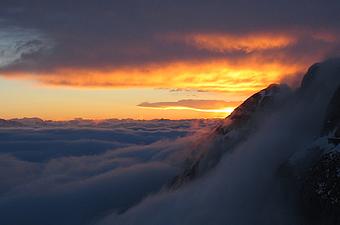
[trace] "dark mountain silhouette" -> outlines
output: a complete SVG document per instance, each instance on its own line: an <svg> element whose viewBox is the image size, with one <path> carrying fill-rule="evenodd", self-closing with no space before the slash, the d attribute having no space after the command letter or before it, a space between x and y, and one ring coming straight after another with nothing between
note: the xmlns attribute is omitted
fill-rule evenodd
<svg viewBox="0 0 340 225"><path fill-rule="evenodd" d="M292 92L290 88L285 85L273 84L248 98L229 115L222 124L216 127L207 138L199 143L197 148L202 150L199 154L194 156L188 160L183 173L176 177L170 184L171 188L177 188L189 181L206 173L217 165L220 159L226 152L231 151L239 144L246 140L249 135L256 131L257 128L263 118L270 115L275 109L277 107L282 104L291 96Z"/></svg>
<svg viewBox="0 0 340 225"><path fill-rule="evenodd" d="M217 166L222 157L232 151L247 139L249 135L256 133L263 119L270 117L272 113L278 110L286 110L290 107L294 107L305 104L306 110L302 115L318 113L320 120L320 126L318 120L314 121L313 127L319 127L319 134L309 146L302 149L293 150L293 154L282 165L277 171L277 175L282 181L282 185L286 187L288 192L294 192L299 217L301 217L301 224L309 224L336 225L340 224L340 105L340 59L332 59L321 63L317 63L310 67L303 79L300 87L292 92L287 86L274 84L248 98L245 102L235 109L233 113L204 140L199 144L201 148L200 154L189 158L181 174L175 177L170 185L170 189L177 189L186 184L207 174Z"/></svg>

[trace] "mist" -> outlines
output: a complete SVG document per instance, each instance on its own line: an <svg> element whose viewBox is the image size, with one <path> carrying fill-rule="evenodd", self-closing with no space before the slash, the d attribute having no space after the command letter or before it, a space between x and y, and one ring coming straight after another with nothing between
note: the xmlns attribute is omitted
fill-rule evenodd
<svg viewBox="0 0 340 225"><path fill-rule="evenodd" d="M31 225L44 224L134 225L191 225L222 225L226 224L239 225L296 225L301 224L303 220L297 197L299 190L285 173L284 167L296 153L310 147L316 139L320 137L330 99L340 84L339 75L340 59L333 59L312 66L302 80L301 86L288 94L270 109L255 115L256 126L252 127L249 135L231 147L227 143L229 136L216 132L218 127L228 128L231 123L229 117L222 121L173 121L169 120L151 121L104 121L101 125L90 121L56 122L43 122L21 121L21 126L0 128L0 200L1 224ZM175 188L171 188L171 182L184 171L188 161L197 159L205 153L215 151L224 153L215 166L211 166L201 174Z"/></svg>
<svg viewBox="0 0 340 225"><path fill-rule="evenodd" d="M130 225L137 224L174 224L178 225L183 224L238 224L243 225L256 224L260 225L283 224L301 224L301 213L297 207L296 190L291 190L284 177L279 175L279 170L295 152L308 147L320 133L327 106L333 93L339 85L339 60L328 60L317 71L312 67L306 76L300 89L296 91L295 96L284 105L265 119L259 129L246 141L224 155L218 166L203 177L174 192L163 192L149 197L139 204L122 215L112 214L97 224L126 224Z"/></svg>

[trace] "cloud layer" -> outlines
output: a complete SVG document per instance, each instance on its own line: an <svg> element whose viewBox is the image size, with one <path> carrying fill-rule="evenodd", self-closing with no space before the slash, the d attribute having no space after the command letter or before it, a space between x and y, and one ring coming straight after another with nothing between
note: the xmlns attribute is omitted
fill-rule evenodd
<svg viewBox="0 0 340 225"><path fill-rule="evenodd" d="M112 212L123 212L149 194L158 191L177 174L185 157L189 154L198 137L204 135L204 131L191 136L194 130L213 126L218 121L208 120L173 121L167 120L141 121L127 120L112 120L100 121L78 120L59 122L41 120L35 118L6 121L2 121L0 131L0 209L2 213L0 224L71 224L89 224Z"/></svg>

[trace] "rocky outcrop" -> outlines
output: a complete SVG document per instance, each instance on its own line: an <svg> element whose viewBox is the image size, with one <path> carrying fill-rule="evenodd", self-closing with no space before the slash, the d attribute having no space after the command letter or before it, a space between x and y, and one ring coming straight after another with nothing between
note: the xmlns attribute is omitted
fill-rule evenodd
<svg viewBox="0 0 340 225"><path fill-rule="evenodd" d="M319 145L319 157L309 165L308 169L304 174L300 174L301 180L301 201L303 214L306 219L308 224L318 224L331 225L340 224L340 147L339 143L340 135L340 86L333 96L328 108L322 132L320 138L327 138L327 145Z"/></svg>
<svg viewBox="0 0 340 225"><path fill-rule="evenodd" d="M192 180L205 174L217 165L221 158L226 152L231 151L240 143L248 138L249 135L256 130L256 128L263 118L275 109L277 105L282 104L291 93L290 87L284 85L273 84L250 97L234 110L225 120L225 121L215 128L198 147L199 154L188 158L184 166L183 172L173 179L170 184L171 188L175 189ZM209 143L209 145L205 145L205 143Z"/></svg>
<svg viewBox="0 0 340 225"><path fill-rule="evenodd" d="M300 89L304 90L308 88L314 83L317 76L317 75L320 71L321 64L319 63L315 63L310 67L305 75L302 80Z"/></svg>
<svg viewBox="0 0 340 225"><path fill-rule="evenodd" d="M285 177L289 179L291 184L293 184L297 193L297 201L302 219L302 224L307 225L340 225L340 146L339 137L340 125L340 86L335 92L328 105L323 124L320 131L320 137L316 138L314 142L307 148L296 152L281 169L285 170Z"/></svg>
<svg viewBox="0 0 340 225"><path fill-rule="evenodd" d="M334 94L329 104L329 105L326 116L325 122L322 133L323 135L327 135L331 133L332 133L332 137L336 138L340 138L340 86Z"/></svg>
<svg viewBox="0 0 340 225"><path fill-rule="evenodd" d="M293 154L277 171L278 177L283 180L282 185L287 186L286 190L295 196L297 206L302 225L340 225L340 100L340 60L332 60L322 63L314 64L308 71L303 79L301 86L295 93L289 92L289 88L283 85L272 85L248 98L245 102L235 109L233 113L225 119L223 123L216 127L209 137L204 141L214 145L204 149L197 158L189 158L183 171L171 182L170 187L175 189L192 180L205 174L215 167L224 154L232 151L239 144L246 140L249 135L255 132L265 117L280 107L288 99L292 99L291 104L301 104L306 102L310 105L319 104L321 110L305 113L319 113L320 122L313 121L320 125L320 134L310 146L304 149L296 150ZM324 119L322 124L323 114Z"/></svg>
<svg viewBox="0 0 340 225"><path fill-rule="evenodd" d="M286 85L272 84L266 88L256 93L250 97L246 100L239 106L227 117L225 122L216 128L216 132L219 134L225 134L232 130L236 128L247 127L252 129L256 128L256 124L263 119L262 117L268 113L274 110L278 105L283 103L286 98L291 94L290 88Z"/></svg>
<svg viewBox="0 0 340 225"><path fill-rule="evenodd" d="M314 163L303 177L302 179L301 198L301 207L303 215L305 219L305 223L310 225L314 224L316 225L320 224L325 225L336 225L340 224L340 152L336 151L332 151L321 155L319 160Z"/></svg>

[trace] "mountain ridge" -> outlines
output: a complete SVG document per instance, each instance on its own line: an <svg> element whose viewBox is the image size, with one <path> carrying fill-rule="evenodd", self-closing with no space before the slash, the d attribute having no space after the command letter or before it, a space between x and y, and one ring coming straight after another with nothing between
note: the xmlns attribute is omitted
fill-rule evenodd
<svg viewBox="0 0 340 225"><path fill-rule="evenodd" d="M301 218L301 224L330 225L336 225L340 224L340 118L340 59L337 58L314 64L309 68L301 82L301 86L296 91L291 91L281 99L277 105L270 103L275 98L271 94L269 99L264 101L261 97L267 96L263 93L271 93L279 88L276 83L250 97L243 103L214 130L211 139L227 139L230 143L231 134L240 129L247 129L249 132L242 132L243 139L238 140L232 145L228 145L228 141L219 142L217 149L222 146L223 150L217 150L211 147L197 158L179 175L174 178L170 185L170 189L177 189L204 176L216 167L221 159L246 139L245 137L257 131L256 123L249 123L255 118L261 120L266 117L270 117L270 112L266 113L265 107L270 111L285 108L289 111L290 107L300 108L299 113L307 116L315 114L319 119L313 122L315 138L308 146L295 150L277 170L278 177L288 189L292 195L296 195L296 202L298 206L298 214ZM213 163L208 166L204 165L209 161ZM281 106L288 102L288 106ZM315 107L318 103L321 107ZM219 154L213 154L216 150Z"/></svg>

